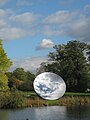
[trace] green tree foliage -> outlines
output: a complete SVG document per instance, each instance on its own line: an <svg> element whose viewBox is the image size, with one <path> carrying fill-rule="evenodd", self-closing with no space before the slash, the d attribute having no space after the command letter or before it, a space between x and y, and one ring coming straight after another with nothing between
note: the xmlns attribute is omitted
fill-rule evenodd
<svg viewBox="0 0 90 120"><path fill-rule="evenodd" d="M0 95L0 108L20 108L24 106L25 105L24 100L25 102L23 95L20 93L15 92L13 93L9 91L7 92L1 92Z"/></svg>
<svg viewBox="0 0 90 120"><path fill-rule="evenodd" d="M90 45L88 45L87 53L88 57L89 62L90 60Z"/></svg>
<svg viewBox="0 0 90 120"><path fill-rule="evenodd" d="M27 80L33 81L35 79L35 75L28 71L26 72Z"/></svg>
<svg viewBox="0 0 90 120"><path fill-rule="evenodd" d="M10 59L8 59L6 54L2 46L2 41L0 39L0 73L5 73L11 65L11 63Z"/></svg>
<svg viewBox="0 0 90 120"><path fill-rule="evenodd" d="M46 71L47 70L46 67L46 63L44 61L42 64L41 62L39 69L38 67L36 75L38 75ZM49 64L48 63L48 65L49 65Z"/></svg>
<svg viewBox="0 0 90 120"><path fill-rule="evenodd" d="M26 81L27 78L26 73L23 68L16 68L16 70L14 70L12 76L13 76L18 79L24 81Z"/></svg>
<svg viewBox="0 0 90 120"><path fill-rule="evenodd" d="M54 46L55 52L53 52L49 53L49 57L51 61L54 61L51 64L45 65L45 69L47 69L44 71L51 71L59 75L65 80L67 87L67 91L77 91L82 92L86 90L87 89L89 78L90 80L89 73L88 64L84 55L84 52L87 48L87 44L79 42L80 41L71 41L66 44L68 45L56 45L55 48Z"/></svg>
<svg viewBox="0 0 90 120"><path fill-rule="evenodd" d="M12 91L13 87L16 87L17 90L19 86L25 82L20 80L19 80L13 76L12 77L8 79L8 85L11 91Z"/></svg>
<svg viewBox="0 0 90 120"><path fill-rule="evenodd" d="M0 39L0 91L4 91L8 90L8 79L6 75L5 74L5 73L8 69L10 67L11 63L10 59L8 59L6 54L2 46L2 42Z"/></svg>
<svg viewBox="0 0 90 120"><path fill-rule="evenodd" d="M87 55L88 56L87 59L88 59L89 76L90 75L90 45L88 45L88 47L87 47ZM89 90L90 90L90 80L88 81L88 88L89 88ZM89 92L90 92L90 91Z"/></svg>
<svg viewBox="0 0 90 120"><path fill-rule="evenodd" d="M8 85L11 91L14 86L19 90L24 91L29 91L33 90L33 80L35 79L35 75L29 72L30 71L25 72L23 68L16 68L16 70L15 70L11 73L12 72L7 72L6 74L8 77Z"/></svg>
<svg viewBox="0 0 90 120"><path fill-rule="evenodd" d="M25 81L25 82L20 85L19 85L18 89L21 91L33 91L34 90L33 87L33 82L29 81Z"/></svg>
<svg viewBox="0 0 90 120"><path fill-rule="evenodd" d="M2 73L0 73L0 91L5 91L9 90L8 85L8 79L6 75Z"/></svg>
<svg viewBox="0 0 90 120"><path fill-rule="evenodd" d="M35 79L35 75L31 73L28 71L26 72L27 80L21 84L18 88L19 90L26 91L33 91L33 80Z"/></svg>

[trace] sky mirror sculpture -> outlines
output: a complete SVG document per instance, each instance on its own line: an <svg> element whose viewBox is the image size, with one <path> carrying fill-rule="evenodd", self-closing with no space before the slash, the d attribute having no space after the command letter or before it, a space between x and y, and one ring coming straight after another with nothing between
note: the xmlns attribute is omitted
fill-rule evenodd
<svg viewBox="0 0 90 120"><path fill-rule="evenodd" d="M33 85L34 85L34 89L37 94L44 99L51 100L59 99L59 98L63 96L66 90L66 85L64 81L61 77L54 73L49 72L45 72L43 73L38 75L35 79Z"/></svg>

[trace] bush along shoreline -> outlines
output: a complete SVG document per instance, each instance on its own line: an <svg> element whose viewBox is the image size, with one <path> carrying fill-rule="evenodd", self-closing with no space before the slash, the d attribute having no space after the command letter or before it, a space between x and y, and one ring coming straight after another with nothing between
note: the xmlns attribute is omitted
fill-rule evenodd
<svg viewBox="0 0 90 120"><path fill-rule="evenodd" d="M72 95L65 95L59 99L57 100L45 100L41 98L35 94L29 95L28 96L24 94L21 92L13 92L7 91L9 92L0 92L0 108L3 109L14 109L19 108L32 107L36 107L51 106L67 106L76 105L74 106L79 105L90 105L90 96L86 96Z"/></svg>
<svg viewBox="0 0 90 120"><path fill-rule="evenodd" d="M41 106L39 107L46 106L64 106L79 105L90 105L90 97L86 97L76 96L72 97L74 96L63 96L63 97L57 100L44 100L38 97L34 99L29 98L27 99L26 100L26 104L25 102L26 106L27 107L37 107Z"/></svg>
<svg viewBox="0 0 90 120"><path fill-rule="evenodd" d="M0 108L6 108L4 109L11 108L13 109L14 108L21 108L25 106L24 101L25 101L23 95L19 93L15 92L11 92L9 91L7 92L0 92Z"/></svg>

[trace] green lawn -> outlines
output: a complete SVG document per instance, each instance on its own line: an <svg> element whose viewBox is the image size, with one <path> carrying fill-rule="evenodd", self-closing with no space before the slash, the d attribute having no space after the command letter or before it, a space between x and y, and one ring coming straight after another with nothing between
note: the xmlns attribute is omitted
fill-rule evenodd
<svg viewBox="0 0 90 120"><path fill-rule="evenodd" d="M33 91L31 92L22 92L22 93L27 99L28 100L32 100L32 99L34 100L29 103L32 103L32 107L34 105L38 106L38 104L37 100L39 100L39 106L44 106L42 105L47 106L62 105L76 105L83 104L81 105L86 104L90 104L90 93L81 93L67 92L64 94L64 96L59 99L55 100L46 100L39 98L37 94ZM31 106L31 104L28 104L28 106Z"/></svg>
<svg viewBox="0 0 90 120"><path fill-rule="evenodd" d="M71 92L67 92L66 91L65 96L90 96L90 93L81 93Z"/></svg>
<svg viewBox="0 0 90 120"><path fill-rule="evenodd" d="M90 96L90 93L81 93L71 92L67 92L63 95L66 96ZM22 92L25 96L30 97L30 96L33 97L31 96L35 97L38 95L33 91L30 92Z"/></svg>

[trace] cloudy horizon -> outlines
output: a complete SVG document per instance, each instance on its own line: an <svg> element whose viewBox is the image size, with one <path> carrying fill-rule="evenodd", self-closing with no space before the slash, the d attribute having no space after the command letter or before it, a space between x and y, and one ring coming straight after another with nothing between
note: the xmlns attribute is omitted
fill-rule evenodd
<svg viewBox="0 0 90 120"><path fill-rule="evenodd" d="M0 37L3 41L3 45L6 52L8 56L14 64L12 68L16 67L18 64L18 67L22 66L26 69L26 65L20 65L20 58L22 62L23 60L23 64L28 64L27 66L32 66L30 65L32 64L36 65L36 61L38 61L38 65L39 64L44 61L45 61L44 58L47 59L47 56L49 52L53 51L53 46L57 44L65 44L70 40L78 40L82 42L90 43L90 33L89 35L90 27L90 1L88 0L87 1L83 0L82 1L78 0L56 0L58 1L52 0L53 1L49 0L44 1L40 0L14 0L16 1L8 0L0 0ZM36 57L35 64L33 60L32 62L34 63L31 63L31 58ZM29 57L30 61L30 62L26 62L26 61ZM37 59L40 58L40 61ZM30 67L27 68L29 70Z"/></svg>

